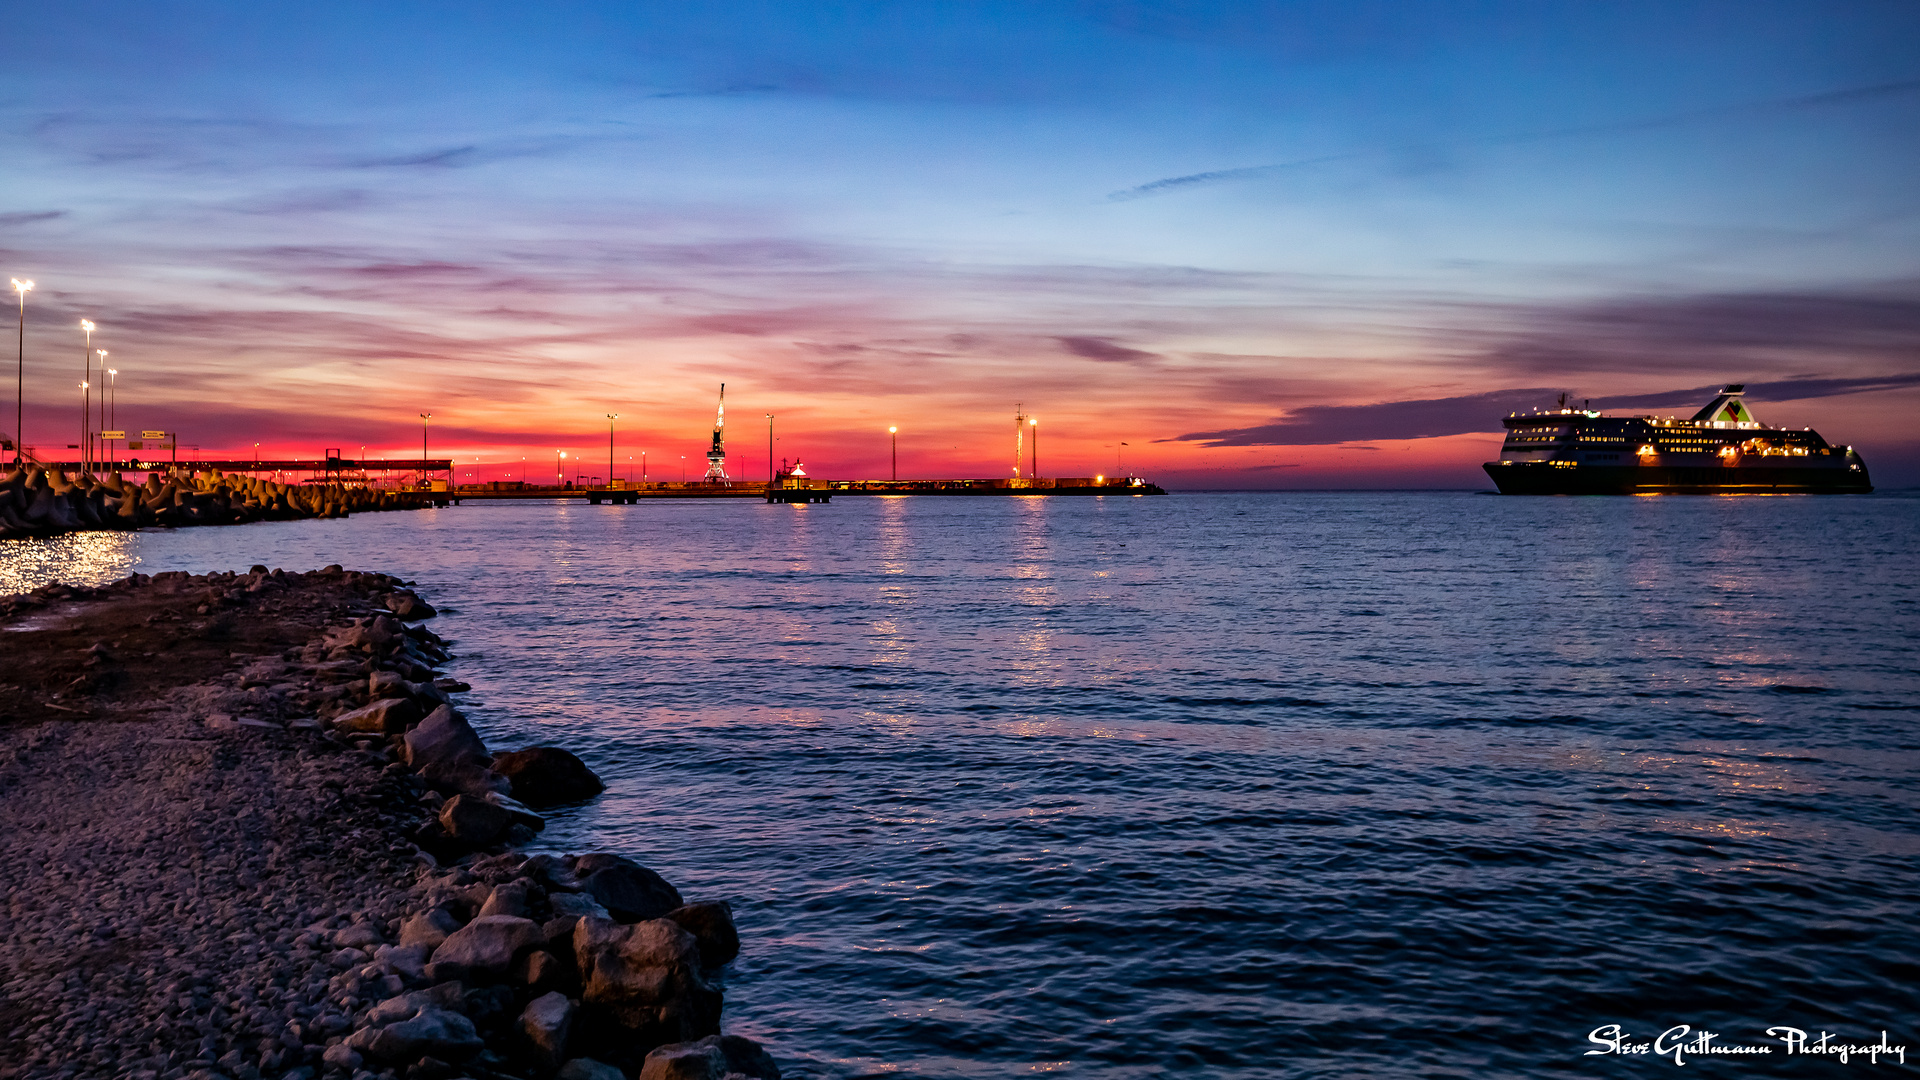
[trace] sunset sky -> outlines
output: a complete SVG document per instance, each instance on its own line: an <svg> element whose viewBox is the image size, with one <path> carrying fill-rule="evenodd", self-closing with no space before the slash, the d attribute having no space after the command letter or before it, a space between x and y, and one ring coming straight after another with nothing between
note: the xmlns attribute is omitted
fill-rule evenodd
<svg viewBox="0 0 1920 1080"><path fill-rule="evenodd" d="M608 413L618 413L617 472L645 448L654 480L704 453L718 384L726 382L734 473L766 474L766 413L777 413L775 457L801 456L818 477L885 476L888 425L899 425L902 476L1008 476L1016 404L1040 418L1042 474L1143 473L1171 487L1483 487L1503 414L1568 392L1601 406L1691 414L1721 382L1744 381L1758 417L1859 446L1881 486L1920 484L1920 7L1898 2L1565 3L1344 0L1263 4L1111 3L373 4L70 3L11 6L0 40L0 276L35 279L26 326L26 442L48 448L77 439L82 317L119 368L119 427L176 428L205 454L419 454L421 412L432 411L431 447L480 479L549 475L560 448L605 468Z"/></svg>

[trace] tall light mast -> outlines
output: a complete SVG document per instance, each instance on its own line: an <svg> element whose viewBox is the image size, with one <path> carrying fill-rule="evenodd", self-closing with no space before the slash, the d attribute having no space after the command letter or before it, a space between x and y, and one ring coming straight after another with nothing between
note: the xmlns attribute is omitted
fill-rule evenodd
<svg viewBox="0 0 1920 1080"><path fill-rule="evenodd" d="M1013 457L1012 476L1016 479L1020 478L1022 474L1021 461L1023 453L1027 424L1027 418L1020 404L1016 404L1016 412L1014 420L1016 437Z"/></svg>
<svg viewBox="0 0 1920 1080"><path fill-rule="evenodd" d="M713 430L711 447L706 456L710 465L703 480L722 484L728 480L725 470L724 429L724 382L720 387L719 403L715 426Z"/></svg>

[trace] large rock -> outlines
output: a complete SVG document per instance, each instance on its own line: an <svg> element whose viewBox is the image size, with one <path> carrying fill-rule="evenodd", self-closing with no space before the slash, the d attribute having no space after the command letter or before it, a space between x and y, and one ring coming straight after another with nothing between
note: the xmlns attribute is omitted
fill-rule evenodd
<svg viewBox="0 0 1920 1080"><path fill-rule="evenodd" d="M697 940L702 964L708 968L717 968L730 962L739 955L740 944L730 905L724 902L700 902L679 907L667 913L664 918L675 923L694 935Z"/></svg>
<svg viewBox="0 0 1920 1080"><path fill-rule="evenodd" d="M574 940L576 959L584 988L583 1000L602 1009L617 1023L639 1037L664 1042L687 1041L718 1033L722 995L701 976L698 944L694 936L668 920L656 919L625 926L585 917L576 925Z"/></svg>
<svg viewBox="0 0 1920 1080"><path fill-rule="evenodd" d="M484 1047L472 1021L459 1013L438 1008L427 1008L406 1019L380 1027L368 1027L354 1033L344 1044L368 1057L390 1062L411 1062L428 1055L444 1061L460 1061L472 1056Z"/></svg>
<svg viewBox="0 0 1920 1080"><path fill-rule="evenodd" d="M491 759L494 771L509 778L514 796L531 807L549 807L586 799L603 792L605 785L578 757L563 749L543 746L497 754Z"/></svg>
<svg viewBox="0 0 1920 1080"><path fill-rule="evenodd" d="M462 843L477 848L483 848L495 843L513 821L513 816L506 808L472 795L462 794L449 799L442 808L438 820L449 836Z"/></svg>
<svg viewBox="0 0 1920 1080"><path fill-rule="evenodd" d="M576 1010L565 994L556 991L548 993L531 1001L520 1016L520 1030L536 1063L543 1069L556 1070L566 1059L566 1048Z"/></svg>
<svg viewBox="0 0 1920 1080"><path fill-rule="evenodd" d="M508 811L510 818L510 824L524 825L534 832L542 831L545 826L545 818L510 796L496 791L487 793L483 797L487 801Z"/></svg>
<svg viewBox="0 0 1920 1080"><path fill-rule="evenodd" d="M512 916L494 915L478 917L450 936L435 950L427 968L428 976L437 981L456 980L469 983L501 982L509 977L519 954L540 947L545 941L539 925L528 919Z"/></svg>
<svg viewBox="0 0 1920 1080"><path fill-rule="evenodd" d="M401 927L398 941L402 947L423 946L430 950L439 946L450 935L460 928L461 920L444 908L435 907L406 920Z"/></svg>
<svg viewBox="0 0 1920 1080"><path fill-rule="evenodd" d="M510 793L510 782L487 766L468 764L450 766L434 766L422 771L420 776L433 790L446 797L464 794L482 798Z"/></svg>
<svg viewBox="0 0 1920 1080"><path fill-rule="evenodd" d="M411 593L394 593L386 598L385 604L400 620L411 621L428 619L436 616L437 612L432 606Z"/></svg>
<svg viewBox="0 0 1920 1080"><path fill-rule="evenodd" d="M419 706L409 698L394 697L378 700L366 706L340 715L332 721L337 730L384 734L394 734L402 732L422 718Z"/></svg>
<svg viewBox="0 0 1920 1080"><path fill-rule="evenodd" d="M580 879L582 892L591 896L609 911L616 921L635 922L659 918L685 904L680 894L658 874L623 857L607 854L590 854L579 858L573 868Z"/></svg>
<svg viewBox="0 0 1920 1080"><path fill-rule="evenodd" d="M466 720L448 706L440 705L405 736L405 762L414 769L423 772L435 766L450 768L462 765L490 766L491 758L482 741Z"/></svg>
<svg viewBox="0 0 1920 1080"><path fill-rule="evenodd" d="M782 1080L778 1066L759 1044L743 1037L715 1035L696 1041L665 1045L648 1053L638 1080L721 1080L733 1076L753 1078L757 1080Z"/></svg>
<svg viewBox="0 0 1920 1080"><path fill-rule="evenodd" d="M478 916L507 915L526 918L534 900L533 883L517 879L501 883L492 888L487 899L478 912Z"/></svg>

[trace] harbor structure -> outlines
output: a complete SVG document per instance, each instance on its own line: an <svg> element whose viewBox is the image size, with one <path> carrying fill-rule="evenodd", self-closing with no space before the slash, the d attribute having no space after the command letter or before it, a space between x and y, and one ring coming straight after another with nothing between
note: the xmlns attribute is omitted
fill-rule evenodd
<svg viewBox="0 0 1920 1080"><path fill-rule="evenodd" d="M709 465L702 482L712 484L727 484L729 479L725 470L724 425L724 382L720 386L718 409L710 448L706 455Z"/></svg>

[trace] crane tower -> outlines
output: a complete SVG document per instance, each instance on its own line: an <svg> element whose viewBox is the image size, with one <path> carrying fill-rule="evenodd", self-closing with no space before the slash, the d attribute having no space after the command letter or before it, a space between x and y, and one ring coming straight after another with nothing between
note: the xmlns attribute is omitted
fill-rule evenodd
<svg viewBox="0 0 1920 1080"><path fill-rule="evenodd" d="M704 478L705 482L724 483L729 479L725 471L724 428L724 382L720 387L719 405L710 448L707 454L709 466Z"/></svg>

